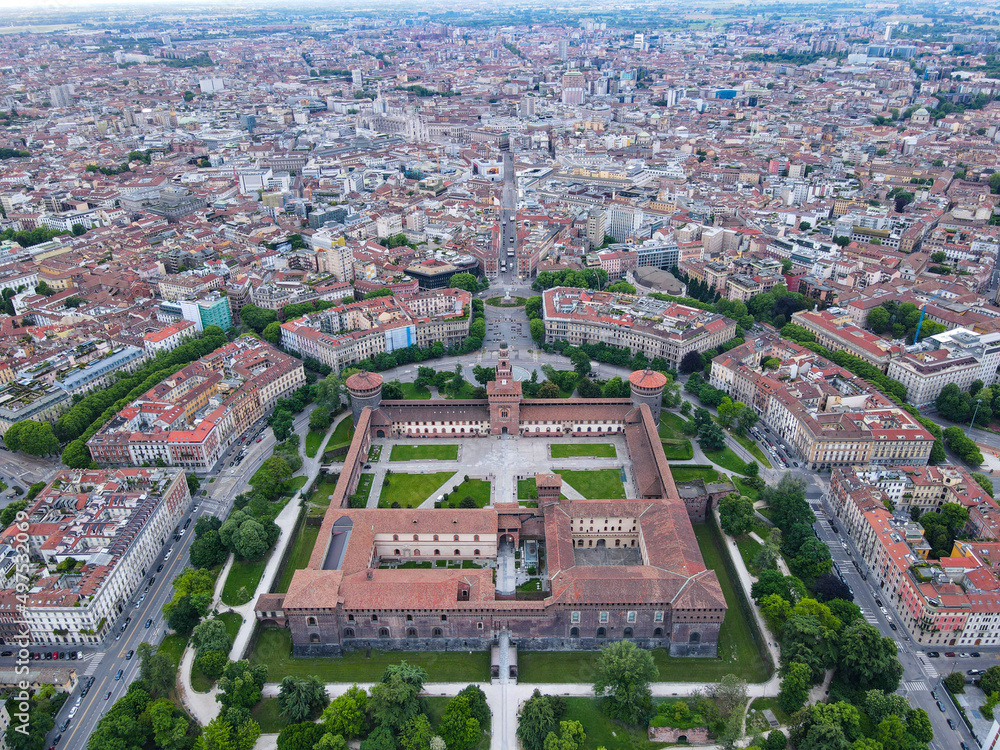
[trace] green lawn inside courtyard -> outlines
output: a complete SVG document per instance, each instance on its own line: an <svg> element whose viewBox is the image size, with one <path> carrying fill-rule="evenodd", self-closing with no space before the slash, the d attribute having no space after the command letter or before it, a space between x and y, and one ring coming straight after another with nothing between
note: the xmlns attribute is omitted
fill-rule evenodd
<svg viewBox="0 0 1000 750"><path fill-rule="evenodd" d="M706 567L716 572L728 606L728 610L720 632L718 657L671 657L666 649L657 649L652 652L659 674L657 681L668 682L716 682L727 674L734 674L752 683L764 682L770 677L771 669L762 660L754 641L750 625L744 618L737 598L738 594L723 562L724 549L714 528L706 524L694 524L694 530ZM518 656L519 683L587 683L593 681L595 664L599 654L596 650L579 652L520 652Z"/></svg>
<svg viewBox="0 0 1000 750"><path fill-rule="evenodd" d="M311 514L315 512L322 512L328 507L338 479L337 475L331 476L321 476L321 478L314 485L308 499L308 504Z"/></svg>
<svg viewBox="0 0 1000 750"><path fill-rule="evenodd" d="M411 400L428 400L431 396L430 390L426 386L418 387L412 382L403 382L401 385L404 399Z"/></svg>
<svg viewBox="0 0 1000 750"><path fill-rule="evenodd" d="M417 460L437 460L456 461L458 454L458 444L443 444L431 443L429 444L402 444L392 445L389 462L395 462Z"/></svg>
<svg viewBox="0 0 1000 750"><path fill-rule="evenodd" d="M405 508L413 508L418 506L426 500L452 476L455 472L439 472L424 474L394 473L385 475L377 507L384 508L390 508L394 502Z"/></svg>
<svg viewBox="0 0 1000 750"><path fill-rule="evenodd" d="M428 652L372 651L350 651L339 657L294 658L291 654L291 634L287 629L265 627L260 632L255 647L248 657L252 665L262 664L268 668L268 682L276 682L288 675L299 677L315 676L322 682L374 682L380 680L386 667L404 661L424 668L428 673L428 682L486 682L490 677L490 653L486 651L432 651Z"/></svg>
<svg viewBox="0 0 1000 750"><path fill-rule="evenodd" d="M621 499L625 497L624 489L621 479L621 473L619 469L599 469L597 470L558 471L565 483L569 485L587 499Z"/></svg>
<svg viewBox="0 0 1000 750"><path fill-rule="evenodd" d="M552 458L590 457L609 458L616 458L617 454L615 446L610 443L552 443L550 449Z"/></svg>
<svg viewBox="0 0 1000 750"><path fill-rule="evenodd" d="M447 500L442 502L442 507L453 508L458 508L465 497L471 497L479 509L491 504L491 481L471 478L464 481L449 493Z"/></svg>
<svg viewBox="0 0 1000 750"><path fill-rule="evenodd" d="M518 500L538 500L536 478L531 476L530 478L517 480L517 496Z"/></svg>

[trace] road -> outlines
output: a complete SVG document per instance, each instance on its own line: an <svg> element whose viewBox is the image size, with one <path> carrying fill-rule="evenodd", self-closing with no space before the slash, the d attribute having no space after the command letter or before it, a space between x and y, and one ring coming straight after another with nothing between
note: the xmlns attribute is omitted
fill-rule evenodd
<svg viewBox="0 0 1000 750"><path fill-rule="evenodd" d="M904 669L898 692L906 697L911 705L926 710L932 723L935 737L929 746L934 750L953 750L963 740L973 747L978 744L941 684L941 679L953 670L967 671L972 668L985 669L1000 662L1000 652L995 649L978 648L982 655L979 659L930 659L924 654L934 648L917 645L896 615L887 595L879 587L874 575L862 576L866 568L860 553L829 505L828 496L816 487L808 487L807 498L817 515L816 529L820 539L828 545L835 565L854 593L854 601L863 611L866 621L897 642L898 657ZM935 690L945 711L940 711L931 690ZM953 731L946 722L950 718L957 728ZM832 531L830 520L835 522L839 532ZM891 621L898 629L894 631L890 626ZM888 614L880 611L883 604ZM855 567L856 560L861 570Z"/></svg>
<svg viewBox="0 0 1000 750"><path fill-rule="evenodd" d="M101 648L84 648L84 661L51 662L77 667L79 677L93 676L94 682L67 730L60 732L60 726L68 717L82 690L82 684L69 698L55 720L56 727L47 739L46 746L51 746L56 735L64 735L57 747L69 750L83 750L99 719L113 702L124 695L130 685L139 675L139 659L126 660L126 654L144 642L159 643L168 630L162 614L162 606L173 597L172 580L187 567L189 547L194 537L193 529L196 519L203 515L227 516L236 496L247 489L249 479L264 460L271 456L276 441L270 428L258 423L250 432L263 428L260 442L251 442L245 459L238 466L230 467L230 463L242 446L237 442L230 448L216 471L203 477L199 496L195 498L179 524L191 521L186 534L178 541L170 537L151 567L149 576L156 578L139 605L134 606L142 591L135 592ZM297 431L307 424L311 408L307 409L295 417L294 427ZM0 659L0 668L14 663L12 658ZM123 633L121 629L127 618L131 618ZM124 671L117 681L115 676L119 669ZM152 620L150 627L145 627L146 620Z"/></svg>

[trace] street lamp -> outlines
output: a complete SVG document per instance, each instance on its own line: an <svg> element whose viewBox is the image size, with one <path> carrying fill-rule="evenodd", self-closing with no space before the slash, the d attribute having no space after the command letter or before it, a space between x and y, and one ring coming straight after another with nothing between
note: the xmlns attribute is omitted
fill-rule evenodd
<svg viewBox="0 0 1000 750"><path fill-rule="evenodd" d="M983 399L977 399L976 403L976 407L966 434L969 436L977 414L980 405Z"/></svg>

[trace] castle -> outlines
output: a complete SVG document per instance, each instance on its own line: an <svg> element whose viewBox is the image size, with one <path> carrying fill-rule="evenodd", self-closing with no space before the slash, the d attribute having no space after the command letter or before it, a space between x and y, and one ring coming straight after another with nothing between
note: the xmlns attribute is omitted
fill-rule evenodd
<svg viewBox="0 0 1000 750"><path fill-rule="evenodd" d="M494 380L488 383L486 400L382 401L380 375L360 372L347 379L356 430L308 566L295 572L286 594L260 595L255 608L259 621L289 627L297 656L336 655L349 649L448 650L489 648L504 630L518 648L529 650L574 650L598 648L611 640L630 639L647 648L667 648L672 655L716 656L719 632L727 607L717 576L704 565L690 518L704 519L705 507L681 501L657 433L665 376L650 370L631 373L631 399L524 399L503 343ZM348 499L355 490L374 438L525 438L623 435L633 469L637 497L623 500L568 500L561 497L562 480L558 474L537 474L538 507L523 507L512 499L481 509L348 509ZM525 596L507 588L493 569L524 542L543 552L547 583L543 596ZM397 567L426 560L462 561L462 567Z"/></svg>

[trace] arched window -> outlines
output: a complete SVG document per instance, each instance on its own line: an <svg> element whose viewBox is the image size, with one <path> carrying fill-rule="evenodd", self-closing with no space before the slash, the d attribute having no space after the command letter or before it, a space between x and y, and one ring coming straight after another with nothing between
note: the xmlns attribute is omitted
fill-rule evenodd
<svg viewBox="0 0 1000 750"><path fill-rule="evenodd" d="M432 637L437 638L439 638L443 636L443 632L441 628L434 628L432 632Z"/></svg>
<svg viewBox="0 0 1000 750"><path fill-rule="evenodd" d="M414 628L408 628L406 632L406 637L410 638L414 638L417 637L417 630Z"/></svg>
<svg viewBox="0 0 1000 750"><path fill-rule="evenodd" d="M318 634L314 633L310 635L310 643L319 643L320 639Z"/></svg>
<svg viewBox="0 0 1000 750"><path fill-rule="evenodd" d="M311 616L307 618L307 625L311 626L315 626L317 625L317 621L315 617Z"/></svg>
<svg viewBox="0 0 1000 750"><path fill-rule="evenodd" d="M458 542L459 540L459 534L458 536L457 534L453 536L453 541Z"/></svg>
<svg viewBox="0 0 1000 750"><path fill-rule="evenodd" d="M420 556L421 553L419 549L415 549L413 552L413 555L416 556Z"/></svg>
<svg viewBox="0 0 1000 750"><path fill-rule="evenodd" d="M461 551L459 549L455 549L454 552L454 556L456 556L456 557L461 555Z"/></svg>
<svg viewBox="0 0 1000 750"><path fill-rule="evenodd" d="M689 643L694 644L700 643L700 632L692 632L689 637Z"/></svg>
<svg viewBox="0 0 1000 750"><path fill-rule="evenodd" d="M389 638L390 636L389 629L384 627L379 629L379 638Z"/></svg>
<svg viewBox="0 0 1000 750"><path fill-rule="evenodd" d="M571 628L570 633L570 637L576 638L579 637L579 628L575 626Z"/></svg>
<svg viewBox="0 0 1000 750"><path fill-rule="evenodd" d="M598 638L602 638L606 637L606 628L604 627L599 627L597 630L597 636Z"/></svg>
<svg viewBox="0 0 1000 750"><path fill-rule="evenodd" d="M417 534L414 534L413 537L413 541L419 541L419 538Z"/></svg>
<svg viewBox="0 0 1000 750"><path fill-rule="evenodd" d="M355 632L353 628L346 628L343 633L343 637L346 639L351 639L355 637Z"/></svg>
<svg viewBox="0 0 1000 750"><path fill-rule="evenodd" d="M479 549L475 549L474 552L474 556L478 556L480 555L480 551Z"/></svg>
<svg viewBox="0 0 1000 750"><path fill-rule="evenodd" d="M662 628L658 627L654 629L653 634L654 637L662 637L663 633L663 632Z"/></svg>
<svg viewBox="0 0 1000 750"><path fill-rule="evenodd" d="M398 541L399 539L399 538L398 534L394 534L393 537L393 541Z"/></svg>
<svg viewBox="0 0 1000 750"><path fill-rule="evenodd" d="M628 627L624 629L623 636L625 638L631 638L633 635L633 629L630 627Z"/></svg>
<svg viewBox="0 0 1000 750"><path fill-rule="evenodd" d="M433 541L439 541L439 537L436 533L434 536L433 534Z"/></svg>
<svg viewBox="0 0 1000 750"><path fill-rule="evenodd" d="M440 554L441 554L439 549L435 549L434 551L434 555L436 556L440 556Z"/></svg>

